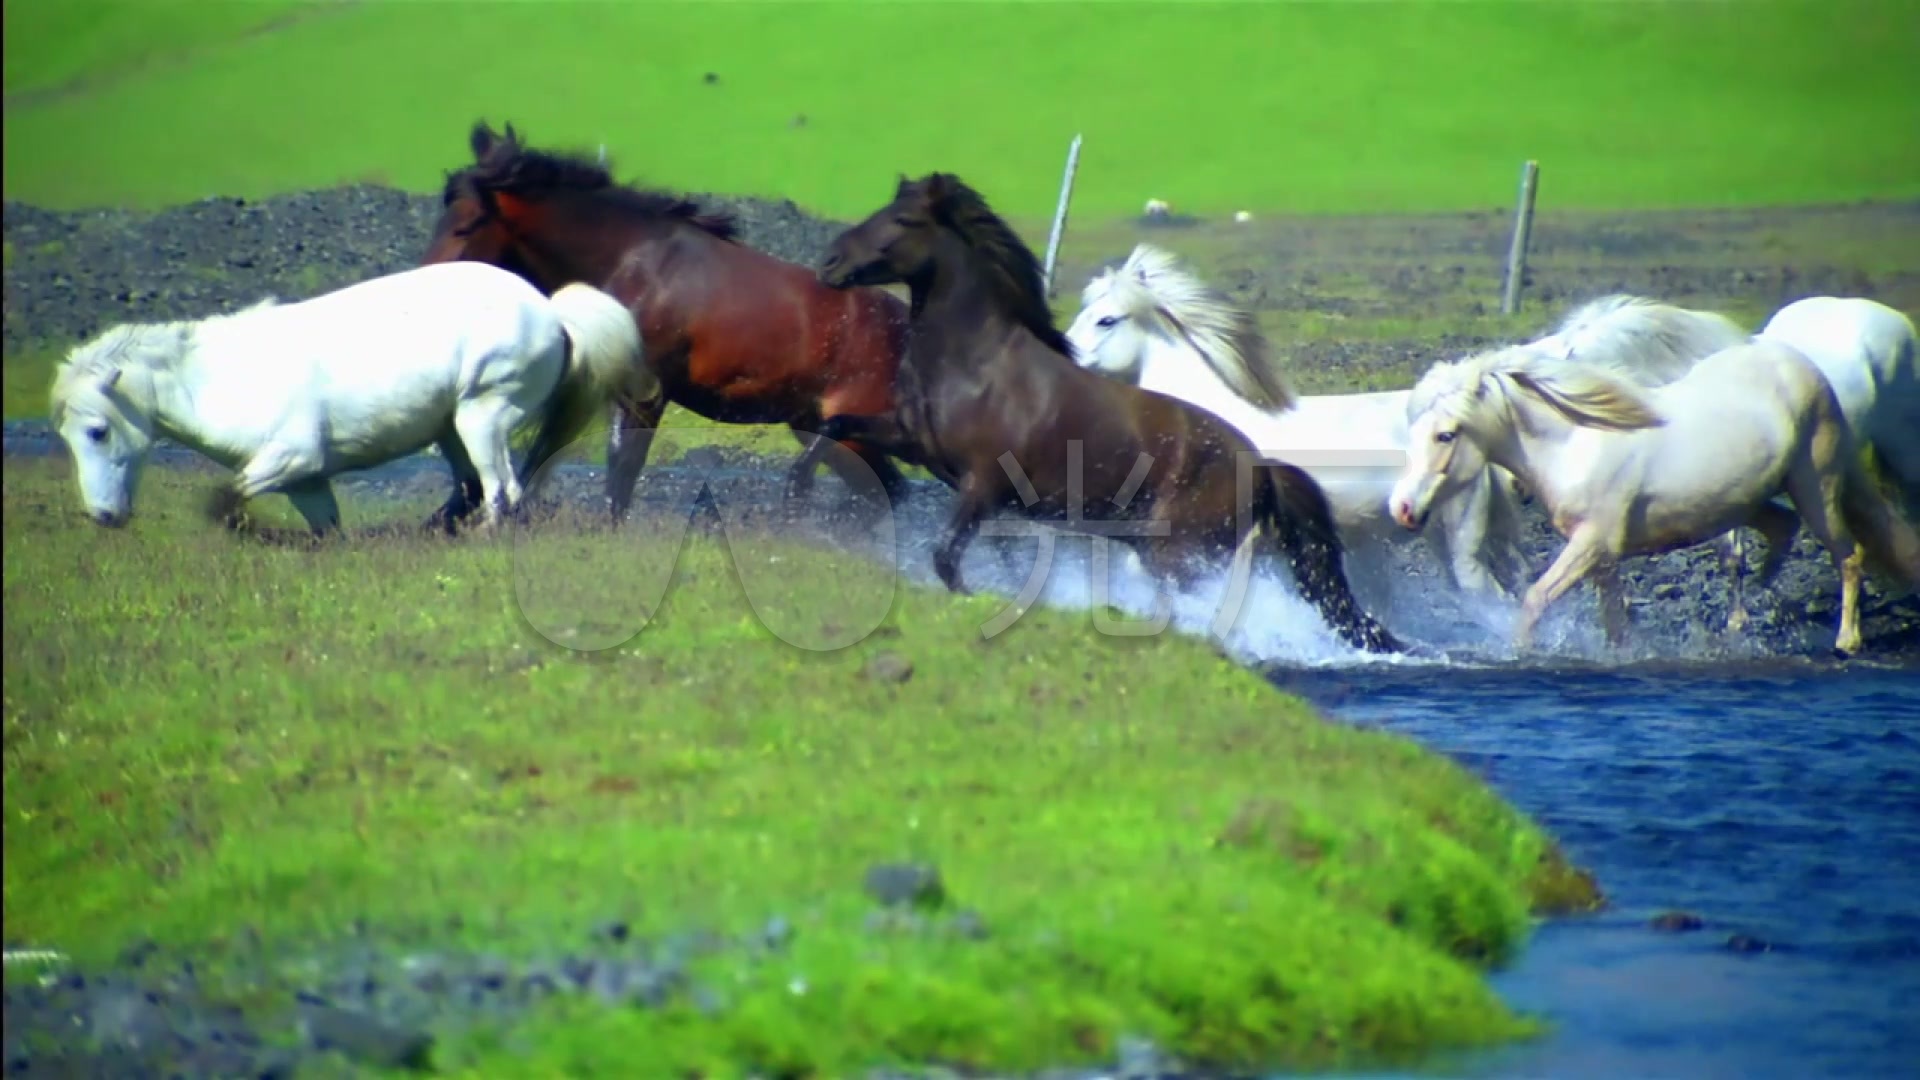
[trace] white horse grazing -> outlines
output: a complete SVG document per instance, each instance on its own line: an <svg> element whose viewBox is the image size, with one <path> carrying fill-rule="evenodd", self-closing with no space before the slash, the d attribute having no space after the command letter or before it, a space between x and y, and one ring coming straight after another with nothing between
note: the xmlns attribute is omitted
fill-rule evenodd
<svg viewBox="0 0 1920 1080"><path fill-rule="evenodd" d="M1081 365L1210 410L1234 425L1264 453L1300 466L1321 482L1342 529L1392 530L1386 502L1407 460L1406 391L1295 397L1250 313L1198 278L1164 249L1141 243L1120 267L1099 274L1083 290L1082 307L1067 333ZM1633 297L1611 296L1590 303L1571 313L1554 333L1524 347L1549 355L1608 364L1643 382L1665 381L1684 372L1691 362L1747 335L1719 314L1688 311ZM1468 469L1464 460L1433 502L1439 527L1427 534L1461 588L1509 596L1527 563L1519 549L1519 517L1511 477L1502 470Z"/></svg>
<svg viewBox="0 0 1920 1080"><path fill-rule="evenodd" d="M645 365L635 320L619 301L585 284L567 285L548 298L519 276L481 262L455 262L410 269L285 306L270 298L235 313L200 320L116 326L72 351L55 375L50 416L74 458L82 500L93 521L112 528L128 522L145 458L159 435L169 437L239 472L228 494L241 500L277 490L285 493L316 533L337 528L340 514L328 479L341 471L370 467L437 444L459 483L455 501L467 490L484 499L490 526L523 498L509 455L509 434L530 416L542 415L552 445L563 446L615 396L647 397L660 389Z"/></svg>
<svg viewBox="0 0 1920 1080"><path fill-rule="evenodd" d="M1404 527L1418 528L1457 461L1489 461L1511 471L1542 499L1567 545L1525 596L1516 637L1524 649L1547 605L1588 574L1595 576L1607 638L1617 644L1625 634L1625 611L1617 565L1622 556L1659 553L1715 538L1745 523L1783 491L1831 555L1842 576L1842 616L1835 649L1848 654L1860 649L1858 596L1865 556L1905 582L1920 583L1920 537L1887 504L1858 461L1840 406L1821 371L1797 350L1775 341L1755 339L1715 353L1672 384L1648 389L1601 367L1515 350L1433 367L1409 396L1410 461L1391 499L1394 516Z"/></svg>

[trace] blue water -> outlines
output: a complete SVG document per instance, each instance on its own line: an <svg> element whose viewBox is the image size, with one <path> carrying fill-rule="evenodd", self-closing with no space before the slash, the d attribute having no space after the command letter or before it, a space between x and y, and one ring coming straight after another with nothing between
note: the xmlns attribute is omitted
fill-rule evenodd
<svg viewBox="0 0 1920 1080"><path fill-rule="evenodd" d="M1493 982L1515 1007L1545 1016L1555 1027L1551 1036L1518 1048L1439 1064L1428 1075L1471 1077L1920 1077L1920 671L1826 669L1778 660L1739 670L1593 671L1293 672L1274 680L1347 722L1405 735L1459 760L1558 836L1571 859L1595 872L1612 904L1605 913L1544 923L1520 959ZM1671 908L1698 914L1706 927L1679 934L1654 932L1648 919ZM1735 933L1765 941L1769 951L1738 953L1725 945Z"/></svg>

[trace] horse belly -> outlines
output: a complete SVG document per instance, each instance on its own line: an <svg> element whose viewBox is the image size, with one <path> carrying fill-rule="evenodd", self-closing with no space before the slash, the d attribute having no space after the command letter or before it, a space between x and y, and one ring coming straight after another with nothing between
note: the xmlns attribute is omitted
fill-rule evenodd
<svg viewBox="0 0 1920 1080"><path fill-rule="evenodd" d="M336 386L325 418L328 461L339 469L367 468L426 448L448 431L458 400L453 380L445 376L412 375L396 378L376 393L341 394Z"/></svg>
<svg viewBox="0 0 1920 1080"><path fill-rule="evenodd" d="M693 326L683 360L662 362L655 368L673 401L709 419L729 423L785 423L811 412L819 394L823 368L816 343L802 311L782 309L777 298L761 296L755 308L725 307Z"/></svg>

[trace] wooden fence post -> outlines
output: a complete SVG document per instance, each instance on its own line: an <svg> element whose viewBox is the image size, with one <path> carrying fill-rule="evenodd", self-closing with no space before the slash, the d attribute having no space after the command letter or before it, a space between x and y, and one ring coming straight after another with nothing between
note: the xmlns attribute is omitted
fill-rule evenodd
<svg viewBox="0 0 1920 1080"><path fill-rule="evenodd" d="M1501 304L1501 314L1510 315L1517 313L1533 217L1539 169L1536 161L1528 160L1523 166L1515 224L1507 261L1506 274Z"/></svg>
<svg viewBox="0 0 1920 1080"><path fill-rule="evenodd" d="M1082 139L1082 135L1076 134L1069 149L1056 211L1053 221L1044 264L1044 282L1047 296L1051 298L1054 294L1054 274L1056 262L1068 212Z"/></svg>

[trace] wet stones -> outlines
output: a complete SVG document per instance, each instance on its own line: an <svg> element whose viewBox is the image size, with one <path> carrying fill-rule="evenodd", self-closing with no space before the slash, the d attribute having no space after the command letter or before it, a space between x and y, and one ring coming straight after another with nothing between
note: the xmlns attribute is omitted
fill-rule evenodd
<svg viewBox="0 0 1920 1080"><path fill-rule="evenodd" d="M1698 916L1688 912L1675 910L1662 913L1650 920L1650 926L1654 931L1666 933L1680 933L1698 930L1704 927L1704 921Z"/></svg>
<svg viewBox="0 0 1920 1080"><path fill-rule="evenodd" d="M338 1008L317 997L301 995L299 1026L304 1039L316 1050L323 1052L336 1050L353 1060L380 1068L425 1070L431 1068L432 1037L428 1032L392 1026L365 1014Z"/></svg>
<svg viewBox="0 0 1920 1080"><path fill-rule="evenodd" d="M870 866L865 875L864 888L870 897L885 907L907 907L931 910L941 907L946 901L946 893L938 868L929 864L903 863L881 863Z"/></svg>

